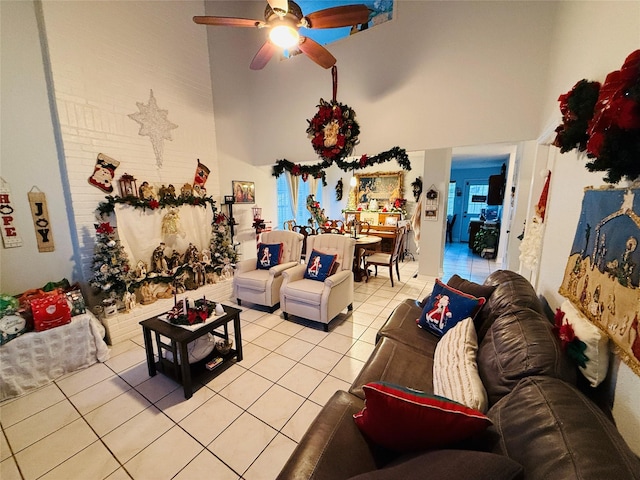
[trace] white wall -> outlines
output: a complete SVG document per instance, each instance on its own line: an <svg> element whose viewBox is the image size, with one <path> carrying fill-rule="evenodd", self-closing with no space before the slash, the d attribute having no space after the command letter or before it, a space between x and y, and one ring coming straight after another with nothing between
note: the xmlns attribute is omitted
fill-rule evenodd
<svg viewBox="0 0 640 480"><path fill-rule="evenodd" d="M44 286L48 281L58 281L65 277L74 282L80 279L78 259L74 252L68 215L66 211L61 168L59 164L51 118L34 6L32 2L18 1L14 2L2 1L0 5L1 85L0 175L10 185L15 210L14 221L23 243L21 247L6 249L0 247L0 292L14 295L28 289ZM39 253L27 195L34 185L46 194L56 251L45 253Z"/></svg>
<svg viewBox="0 0 640 480"><path fill-rule="evenodd" d="M43 2L43 9L56 106L65 163L69 174L69 186L83 270L86 280L90 277L91 260L93 255L95 210L99 202L104 200L105 193L88 183L87 179L92 174L97 154L103 153L121 162L115 173L116 184L114 194L118 194L117 181L123 173L132 174L141 183L173 184L178 190L185 183L193 183L198 158L211 170L206 186L209 194L218 200L220 193L212 94L205 32L194 27L191 16L203 12L203 3L196 1L175 2ZM140 111L136 103L148 104L151 89L160 109L168 111L167 119L179 127L170 131L171 140L164 140L163 164L158 166L150 137L139 135L140 125L127 116Z"/></svg>
<svg viewBox="0 0 640 480"><path fill-rule="evenodd" d="M582 79L604 81L607 73L619 69L627 55L640 47L640 2L561 2L558 14L558 27L554 33L552 65L550 72L541 132L558 116L557 96L566 93L577 82ZM580 212L584 186L602 186L603 173L590 173L584 168L585 160L577 158L573 151L562 155L556 148L551 150L548 165L552 172L545 234L538 289L554 310L560 305L562 298L558 293L573 240ZM614 416L619 428L634 451L640 455L640 408L637 400L640 396L640 378L632 373L626 365L621 363L615 386Z"/></svg>
<svg viewBox="0 0 640 480"><path fill-rule="evenodd" d="M537 138L542 100L540 85L545 85L556 6L555 2L443 2L398 0L396 19L328 46L338 61L338 101L349 105L356 111L362 134L355 155L375 155L396 145L409 151L456 146L517 141ZM248 108L247 113L229 134L218 136L221 151L231 151L239 147L238 156L248 163L268 165L283 157L294 162L317 162L317 158L306 135L307 122L315 113L319 98L330 100L332 92L331 74L302 55L286 61L273 60L261 71L251 71L248 67L253 56L264 40L264 31L207 26L214 82L216 114ZM207 13L261 18L264 2L213 2L206 4Z"/></svg>

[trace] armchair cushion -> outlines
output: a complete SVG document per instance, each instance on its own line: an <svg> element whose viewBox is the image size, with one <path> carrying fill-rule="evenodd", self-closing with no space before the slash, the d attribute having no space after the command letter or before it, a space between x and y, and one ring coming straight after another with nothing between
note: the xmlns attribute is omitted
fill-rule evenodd
<svg viewBox="0 0 640 480"><path fill-rule="evenodd" d="M304 274L304 278L315 280L322 282L329 276L334 269L334 265L337 259L337 255L324 254L314 249L309 257L309 260Z"/></svg>
<svg viewBox="0 0 640 480"><path fill-rule="evenodd" d="M283 243L271 244L260 243L258 245L257 268L267 270L274 266L279 264L282 258L283 250Z"/></svg>

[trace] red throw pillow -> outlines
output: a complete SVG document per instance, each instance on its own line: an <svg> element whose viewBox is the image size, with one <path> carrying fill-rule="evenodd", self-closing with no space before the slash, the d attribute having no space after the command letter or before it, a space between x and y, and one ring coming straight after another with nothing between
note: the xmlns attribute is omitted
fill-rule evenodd
<svg viewBox="0 0 640 480"><path fill-rule="evenodd" d="M481 412L440 396L433 395L384 382L372 382L363 386L366 400L364 409L353 416L356 424L372 442L394 451L405 452L441 448L470 437L481 432L492 424L491 420Z"/></svg>

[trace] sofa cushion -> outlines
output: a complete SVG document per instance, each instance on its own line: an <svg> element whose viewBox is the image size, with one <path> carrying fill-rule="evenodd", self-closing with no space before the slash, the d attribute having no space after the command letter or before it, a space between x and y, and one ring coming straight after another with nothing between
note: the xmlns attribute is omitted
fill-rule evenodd
<svg viewBox="0 0 640 480"><path fill-rule="evenodd" d="M517 480L523 478L523 467L516 462L504 456L485 452L466 450L440 449L428 451L408 459L403 456L392 464L381 469L365 473L351 478L350 480L443 480L467 480L471 479L478 480Z"/></svg>
<svg viewBox="0 0 640 480"><path fill-rule="evenodd" d="M436 283L428 300L417 322L420 327L428 330L438 336L444 335L448 329L452 328L457 323L468 317L473 317L486 300L482 297L478 298L455 289L443 283L437 278Z"/></svg>
<svg viewBox="0 0 640 480"><path fill-rule="evenodd" d="M238 273L234 275L234 281L236 285L246 289L255 290L259 292L264 292L267 284L271 277L269 270L261 269L256 269Z"/></svg>
<svg viewBox="0 0 640 480"><path fill-rule="evenodd" d="M574 387L558 379L547 377L528 377L520 382L510 394L506 396L490 409L488 414L501 438L494 448L494 453L503 454L523 465L526 479L565 479L572 478L586 480L617 479L615 480L640 479L640 462L626 444L614 425L599 408Z"/></svg>
<svg viewBox="0 0 640 480"><path fill-rule="evenodd" d="M473 282L463 278L456 274L453 274L447 282L447 285L470 295L477 297L482 297L488 300L496 289L496 285L486 285Z"/></svg>
<svg viewBox="0 0 640 480"><path fill-rule="evenodd" d="M526 308L506 312L494 321L486 336L480 344L477 357L478 369L489 398L489 404L492 405L512 390L523 377L538 375L546 375L556 377L575 384L576 380L576 370L562 350L558 339L553 332L553 327L544 315Z"/></svg>
<svg viewBox="0 0 640 480"><path fill-rule="evenodd" d="M414 348L420 351L433 352L434 343L438 340L436 336L427 330L416 328L416 320L420 315L422 309L416 306L412 299L405 299L393 311L385 323L380 329L377 334L376 343L382 337L391 338Z"/></svg>
<svg viewBox="0 0 640 480"><path fill-rule="evenodd" d="M507 270L499 270L490 274L484 282L484 286L494 286L495 290L487 300L485 305L478 314L475 320L480 343L495 320L504 313L513 309L524 308L528 308L542 314L544 311L543 306L535 290L527 279L515 272Z"/></svg>
<svg viewBox="0 0 640 480"><path fill-rule="evenodd" d="M385 382L372 382L364 386L366 399L364 408L354 416L355 423L368 439L377 444L388 449L402 452L417 451L447 446L481 432L491 424L488 418L482 413L446 398L421 392Z"/></svg>
<svg viewBox="0 0 640 480"><path fill-rule="evenodd" d="M425 341L423 350L418 350L389 338L383 337L377 344L375 348L348 391L362 399L366 398L362 387L369 382L382 381L403 385L424 392L433 392L433 359L437 340L435 336L419 330L415 325L415 320L413 320L413 329L418 330L415 334L423 334L429 341Z"/></svg>
<svg viewBox="0 0 640 480"><path fill-rule="evenodd" d="M274 266L279 264L281 260L284 249L282 243L273 244L259 243L257 249L257 269L269 269Z"/></svg>
<svg viewBox="0 0 640 480"><path fill-rule="evenodd" d="M303 304L313 305L317 307L320 303L325 283L317 281L303 278L287 284L287 297L290 301L294 301Z"/></svg>
<svg viewBox="0 0 640 480"><path fill-rule="evenodd" d="M585 349L583 353L586 358L583 365L579 365L579 370L589 382L592 387L597 387L605 378L608 372L609 360L609 339L603 332L586 318L581 312L577 310L569 300L565 300L562 304L559 310L562 315L561 323L570 325L576 338L584 344Z"/></svg>
<svg viewBox="0 0 640 480"><path fill-rule="evenodd" d="M433 375L434 394L446 397L472 408L485 412L488 408L487 394L479 375L476 361L477 347L477 337L472 318L467 318L449 330L440 340L436 346L434 358Z"/></svg>
<svg viewBox="0 0 640 480"><path fill-rule="evenodd" d="M334 268L334 264L336 263L337 255L333 254L325 254L314 249L310 255L304 274L304 278L323 282L330 274Z"/></svg>

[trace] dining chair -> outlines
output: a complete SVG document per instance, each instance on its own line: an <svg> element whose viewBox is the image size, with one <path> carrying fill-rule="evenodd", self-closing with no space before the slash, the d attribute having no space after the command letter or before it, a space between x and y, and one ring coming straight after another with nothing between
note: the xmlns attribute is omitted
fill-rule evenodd
<svg viewBox="0 0 640 480"><path fill-rule="evenodd" d="M457 213L452 215L447 216L446 236L446 240L450 243L452 243L453 233L453 228L457 217Z"/></svg>
<svg viewBox="0 0 640 480"><path fill-rule="evenodd" d="M295 224L295 220L288 220L283 223L283 225L285 230L287 230L292 231Z"/></svg>
<svg viewBox="0 0 640 480"><path fill-rule="evenodd" d="M307 238L310 236L316 235L317 233L313 227L305 225L294 225L292 228L293 231L302 234L304 238L303 240L302 247L301 259L304 260L306 259L307 243Z"/></svg>
<svg viewBox="0 0 640 480"><path fill-rule="evenodd" d="M357 222L356 226L356 230L358 234L362 234L365 235L369 233L371 227L369 223L367 222Z"/></svg>
<svg viewBox="0 0 640 480"><path fill-rule="evenodd" d="M340 234L342 233L340 229L336 227L328 226L321 226L316 229L316 233L319 234L331 233L336 234Z"/></svg>
<svg viewBox="0 0 640 480"><path fill-rule="evenodd" d="M369 274L368 270L369 266L373 266L375 270L375 277L378 273L378 266L388 266L390 279L392 288L394 286L393 271L393 266L395 266L398 281L400 280L399 269L399 263L406 231L406 226L397 227L396 233L394 237L392 249L390 253L378 252L374 252L364 257L365 261L364 270L366 273L366 283L369 279Z"/></svg>

